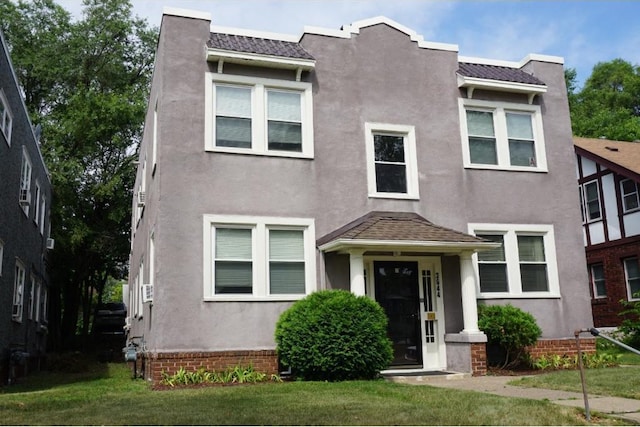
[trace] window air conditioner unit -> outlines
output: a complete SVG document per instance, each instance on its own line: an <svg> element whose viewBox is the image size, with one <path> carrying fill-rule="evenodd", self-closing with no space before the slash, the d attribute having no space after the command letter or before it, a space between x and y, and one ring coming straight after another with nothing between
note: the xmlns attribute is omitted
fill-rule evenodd
<svg viewBox="0 0 640 427"><path fill-rule="evenodd" d="M144 191L139 191L137 194L137 206L140 207L141 207L145 206L146 195Z"/></svg>
<svg viewBox="0 0 640 427"><path fill-rule="evenodd" d="M143 302L152 302L153 300L153 285L151 284L143 284L142 290L143 298Z"/></svg>
<svg viewBox="0 0 640 427"><path fill-rule="evenodd" d="M30 197L29 190L27 189L20 189L19 204L22 206L26 206L30 205Z"/></svg>
<svg viewBox="0 0 640 427"><path fill-rule="evenodd" d="M51 238L47 238L46 243L46 248L49 249L54 249L55 240Z"/></svg>
<svg viewBox="0 0 640 427"><path fill-rule="evenodd" d="M20 310L21 306L18 304L13 304L12 309L12 318L16 319L17 318L18 318L20 314Z"/></svg>

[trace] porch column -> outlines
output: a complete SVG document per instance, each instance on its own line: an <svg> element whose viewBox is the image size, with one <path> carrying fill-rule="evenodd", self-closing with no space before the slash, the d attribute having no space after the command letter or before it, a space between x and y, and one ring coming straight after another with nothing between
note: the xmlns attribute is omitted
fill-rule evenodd
<svg viewBox="0 0 640 427"><path fill-rule="evenodd" d="M349 250L350 260L350 291L357 296L361 296L365 295L364 265L363 256L365 250Z"/></svg>
<svg viewBox="0 0 640 427"><path fill-rule="evenodd" d="M462 299L463 321L464 329L460 332L470 334L479 333L478 322L477 302L476 295L476 280L472 260L472 256L473 252L462 252L460 255L460 267L461 285Z"/></svg>

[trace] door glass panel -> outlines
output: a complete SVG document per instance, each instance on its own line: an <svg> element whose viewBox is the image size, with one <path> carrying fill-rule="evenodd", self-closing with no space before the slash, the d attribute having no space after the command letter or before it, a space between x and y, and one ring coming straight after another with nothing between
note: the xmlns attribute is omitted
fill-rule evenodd
<svg viewBox="0 0 640 427"><path fill-rule="evenodd" d="M419 280L418 263L412 262L377 261L374 265L375 292L377 301L385 311L389 320L388 329L388 335L393 344L394 354L391 366L395 368L405 367L409 368L422 367L422 346L420 322Z"/></svg>

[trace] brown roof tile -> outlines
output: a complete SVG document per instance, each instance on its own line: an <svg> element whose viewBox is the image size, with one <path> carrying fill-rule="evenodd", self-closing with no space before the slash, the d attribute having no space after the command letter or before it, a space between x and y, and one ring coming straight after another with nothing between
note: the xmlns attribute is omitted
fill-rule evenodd
<svg viewBox="0 0 640 427"><path fill-rule="evenodd" d="M576 150L581 156L585 152L595 161L599 162L612 169L618 169L617 172L627 175L631 175L635 174L636 178L640 175L640 142L633 142L615 141L604 139L574 137L573 139ZM580 153L580 149L584 152Z"/></svg>
<svg viewBox="0 0 640 427"><path fill-rule="evenodd" d="M290 58L314 60L313 56L308 53L299 43L279 40L218 33L211 33L207 43L207 47L239 52L251 53Z"/></svg>
<svg viewBox="0 0 640 427"><path fill-rule="evenodd" d="M503 66L469 63L460 62L459 65L458 74L467 77L472 77L484 79L503 81L520 83L538 85L544 85L546 84L534 76L520 69Z"/></svg>

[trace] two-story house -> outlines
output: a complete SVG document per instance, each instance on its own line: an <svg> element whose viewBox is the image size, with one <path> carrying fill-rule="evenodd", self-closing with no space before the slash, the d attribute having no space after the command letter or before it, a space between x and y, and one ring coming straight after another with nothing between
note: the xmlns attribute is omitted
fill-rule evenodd
<svg viewBox="0 0 640 427"><path fill-rule="evenodd" d="M248 363L267 372L278 369L273 330L280 314L298 299L320 289L344 289L373 298L386 310L395 353L389 372L449 370L479 374L486 372L486 336L478 329L477 304L513 304L533 314L544 332L540 348L556 352L572 341L575 329L592 325L575 181L573 145L561 57L531 55L516 63L459 56L457 45L429 42L409 28L384 17L363 20L336 30L309 27L298 37L211 26L209 13L167 9L163 15L134 196L129 293L129 334L143 344L140 356L145 360L146 376L155 380L181 366L215 368Z"/></svg>
<svg viewBox="0 0 640 427"><path fill-rule="evenodd" d="M619 326L623 318L619 314L624 308L621 301L640 301L640 143L574 137L574 141L577 160L577 173L582 212L584 242L588 267L593 317L595 327L608 327Z"/></svg>
<svg viewBox="0 0 640 427"><path fill-rule="evenodd" d="M49 209L51 201L51 182L38 145L38 139L31 124L3 35L0 31L0 303L3 308L0 312L0 378L3 383L25 373L30 365L37 366L45 355L46 345L47 303L49 282L47 271L47 249L53 247L53 241L49 238Z"/></svg>

